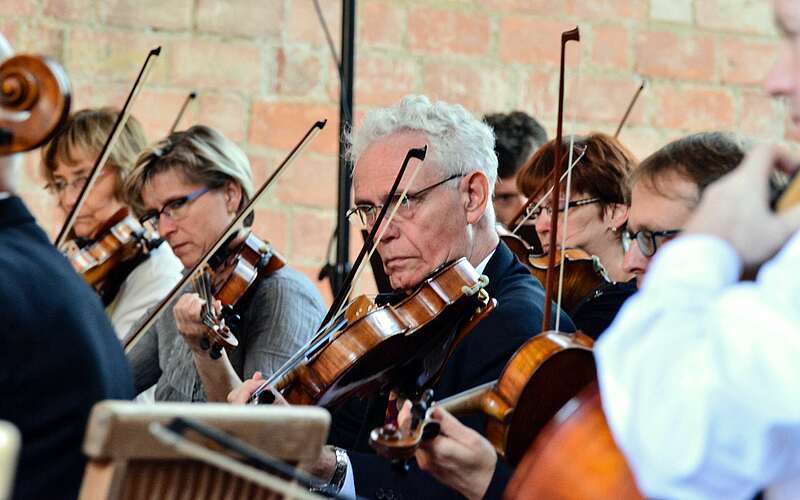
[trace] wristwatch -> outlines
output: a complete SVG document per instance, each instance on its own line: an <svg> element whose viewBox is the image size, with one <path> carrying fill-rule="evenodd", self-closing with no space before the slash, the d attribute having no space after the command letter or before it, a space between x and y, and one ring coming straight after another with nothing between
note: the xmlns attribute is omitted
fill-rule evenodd
<svg viewBox="0 0 800 500"><path fill-rule="evenodd" d="M336 464L335 469L330 481L327 483L323 483L310 489L311 492L317 492L332 496L338 494L341 490L344 484L347 474L347 462L348 464L347 454L345 450L337 447L333 447L336 457Z"/></svg>

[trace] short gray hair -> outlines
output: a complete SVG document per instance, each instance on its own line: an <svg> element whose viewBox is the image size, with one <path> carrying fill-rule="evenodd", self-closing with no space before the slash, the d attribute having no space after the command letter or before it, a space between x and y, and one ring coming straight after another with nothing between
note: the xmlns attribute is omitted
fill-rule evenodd
<svg viewBox="0 0 800 500"><path fill-rule="evenodd" d="M487 125L476 118L460 105L437 101L432 103L425 95L407 95L399 103L391 107L378 109L370 112L360 127L349 133L347 138L348 148L346 154L353 166L371 144L390 135L400 132L420 132L426 135L430 145L429 154L446 176L479 171L484 173L489 180L490 192L493 192L497 176L498 161L494 151L495 139L492 129Z"/></svg>

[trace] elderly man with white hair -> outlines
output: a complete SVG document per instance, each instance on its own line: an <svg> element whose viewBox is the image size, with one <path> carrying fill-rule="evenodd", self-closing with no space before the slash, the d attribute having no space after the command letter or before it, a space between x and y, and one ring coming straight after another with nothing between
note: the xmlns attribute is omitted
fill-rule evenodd
<svg viewBox="0 0 800 500"><path fill-rule="evenodd" d="M489 127L475 118L461 106L431 101L423 96L407 96L394 106L374 111L367 116L361 128L351 134L349 155L355 165L353 177L355 207L352 211L369 228L386 199L399 168L409 149L428 145L426 161L410 164L399 188L408 188L408 201L401 205L377 247L393 289L411 290L442 264L464 257L481 273L489 277L488 294L499 301L497 308L458 345L433 389L437 400L497 378L511 355L527 340L541 330L545 290L498 238L491 199L497 173L493 133ZM383 424L388 397L380 396L367 401L352 400L334 414L330 441L349 452L328 450L316 473L325 479L353 478L357 495L372 498L446 498L459 496L413 465L408 473L399 473L385 460L372 453L367 444L368 431ZM462 420L470 427L482 431L485 419L475 416ZM488 487L500 493L505 482L501 471ZM562 315L561 329L573 330L572 322ZM407 185L417 168L413 184Z"/></svg>

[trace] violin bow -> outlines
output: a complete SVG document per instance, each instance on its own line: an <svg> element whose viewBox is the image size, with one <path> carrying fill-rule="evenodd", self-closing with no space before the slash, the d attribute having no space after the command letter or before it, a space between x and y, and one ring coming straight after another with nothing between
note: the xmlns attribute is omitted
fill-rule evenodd
<svg viewBox="0 0 800 500"><path fill-rule="evenodd" d="M388 203L384 203L378 216L339 292L331 305L316 334L264 382L251 396L251 402L257 403L260 395L279 379L291 370L307 353L315 351L321 343L327 341L329 327L331 323L339 314L346 301L356 277L360 275L360 271L380 241L386 229L396 213L399 203L394 208L387 218ZM426 156L427 144L421 148L414 148L409 150L394 181L386 199L391 200L396 194L409 162L413 157L423 162ZM421 168L420 165L414 172L401 194L401 200L406 197L408 191ZM381 225L385 226L376 239L376 234Z"/></svg>
<svg viewBox="0 0 800 500"><path fill-rule="evenodd" d="M190 102L194 100L197 96L197 92L192 90L187 96L184 101L174 122L169 131L169 134L171 134L175 131L181 120Z"/></svg>
<svg viewBox="0 0 800 500"><path fill-rule="evenodd" d="M311 126L300 141L294 147L253 196L249 202L244 206L237 216L233 218L214 244L208 249L200 260L196 263L161 301L144 322L135 331L127 334L123 342L125 352L129 352L148 330L163 311L172 301L175 297L193 277L199 269L203 269L209 260L235 232L239 231L239 224L254 210L255 204L259 201L287 167L296 160L309 143L315 138L326 125L327 120L320 120Z"/></svg>
<svg viewBox="0 0 800 500"><path fill-rule="evenodd" d="M95 183L115 144L121 134L130 115L132 105L138 96L148 77L154 62L160 54L161 50L160 46L150 50L132 88L127 97L122 109L118 115L111 132L102 149L73 207L70 211L54 243L57 248L61 247L65 241L91 189Z"/></svg>
<svg viewBox="0 0 800 500"><path fill-rule="evenodd" d="M628 118L632 109L636 102L639 96L645 87L646 82L643 78L640 85L634 94L619 124L617 128L613 137L617 139Z"/></svg>
<svg viewBox="0 0 800 500"><path fill-rule="evenodd" d="M553 174L553 187L551 195L551 205L554 211L558 209L560 192L559 185L561 173L563 126L563 111L565 68L565 54L566 44L570 41L580 42L580 34L578 26L573 29L562 33L561 40L559 87L558 105ZM551 231L549 235L548 267L545 282L545 294L542 331L550 330L551 310L554 276L556 240L556 234L558 226L558 217L556 212L551 218Z"/></svg>

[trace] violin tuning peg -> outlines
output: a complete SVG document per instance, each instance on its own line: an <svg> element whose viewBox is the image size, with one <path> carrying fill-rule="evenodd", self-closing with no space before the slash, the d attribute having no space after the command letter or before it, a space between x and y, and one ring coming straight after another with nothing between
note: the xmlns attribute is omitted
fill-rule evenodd
<svg viewBox="0 0 800 500"><path fill-rule="evenodd" d="M221 356L221 347L217 346L214 346L211 350L209 354L211 358L215 360L220 358Z"/></svg>
<svg viewBox="0 0 800 500"><path fill-rule="evenodd" d="M201 348L204 350L208 350L210 347L210 343L208 339L209 338L202 338L199 343Z"/></svg>

